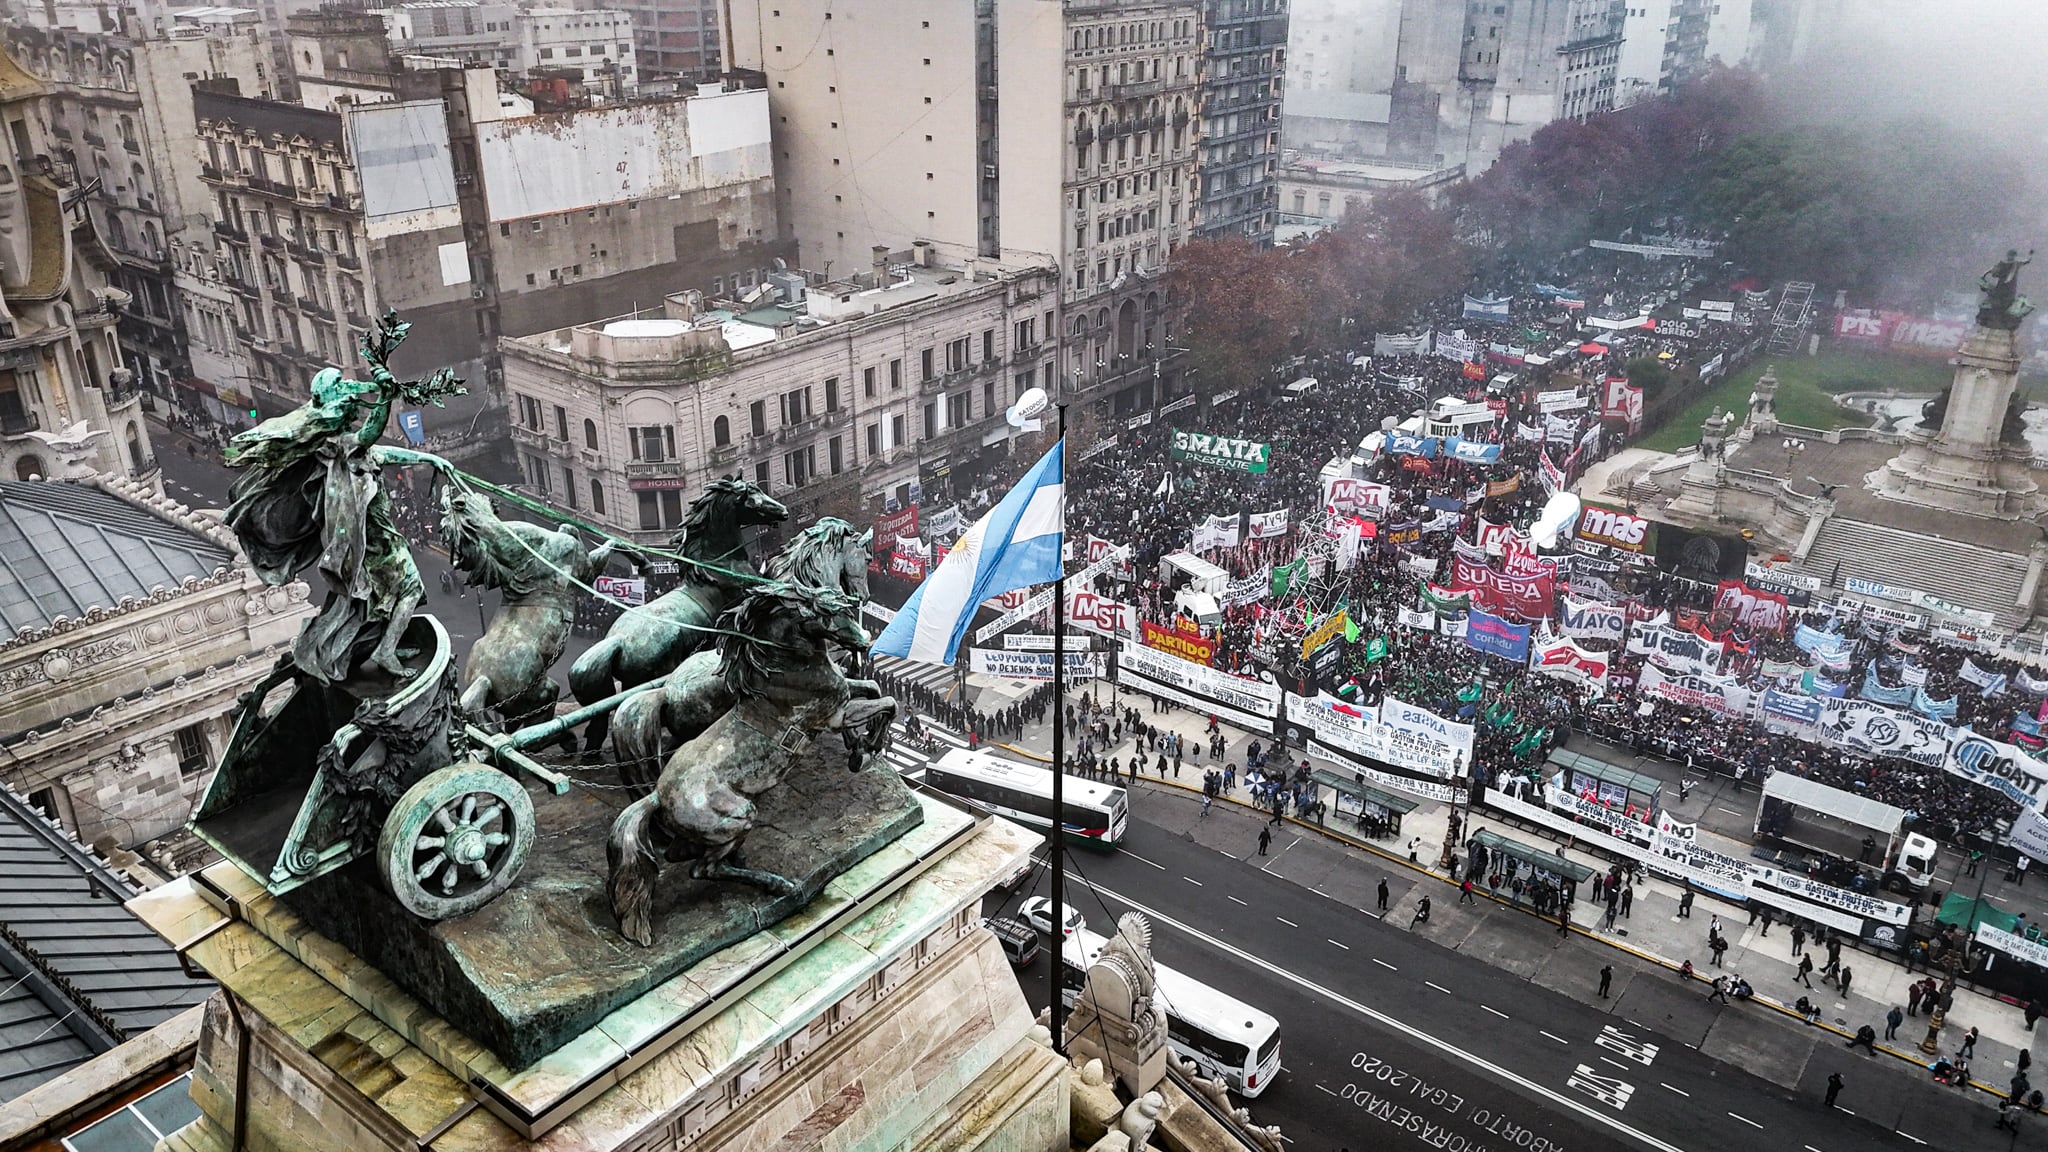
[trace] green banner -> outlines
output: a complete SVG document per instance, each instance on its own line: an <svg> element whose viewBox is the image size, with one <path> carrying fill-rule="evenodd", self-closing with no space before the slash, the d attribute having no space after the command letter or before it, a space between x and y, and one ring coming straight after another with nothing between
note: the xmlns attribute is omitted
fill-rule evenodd
<svg viewBox="0 0 2048 1152"><path fill-rule="evenodd" d="M1249 473L1266 473L1272 448L1265 443L1174 429L1172 433L1171 455L1173 459Z"/></svg>

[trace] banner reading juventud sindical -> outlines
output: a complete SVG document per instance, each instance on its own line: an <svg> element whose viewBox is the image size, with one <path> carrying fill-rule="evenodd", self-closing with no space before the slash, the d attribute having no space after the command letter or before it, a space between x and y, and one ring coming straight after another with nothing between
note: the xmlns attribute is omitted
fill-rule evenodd
<svg viewBox="0 0 2048 1152"><path fill-rule="evenodd" d="M1174 459L1250 473L1266 473L1270 457L1270 444L1176 429L1172 433L1171 454Z"/></svg>

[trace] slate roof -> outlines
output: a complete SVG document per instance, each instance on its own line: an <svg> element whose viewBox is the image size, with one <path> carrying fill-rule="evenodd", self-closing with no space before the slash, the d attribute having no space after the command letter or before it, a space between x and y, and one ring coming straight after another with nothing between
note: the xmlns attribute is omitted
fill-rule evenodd
<svg viewBox="0 0 2048 1152"><path fill-rule="evenodd" d="M92 607L113 608L125 597L145 598L154 587L177 588L186 577L205 577L234 561L227 549L106 491L86 484L57 481L0 481L0 638L49 625L57 616L79 617Z"/></svg>
<svg viewBox="0 0 2048 1152"><path fill-rule="evenodd" d="M43 818L16 793L0 787L0 955L0 1103L11 1100L131 1036L138 1035L207 998L215 990L211 980L188 978L169 944L127 911L123 903L135 890L102 861Z"/></svg>

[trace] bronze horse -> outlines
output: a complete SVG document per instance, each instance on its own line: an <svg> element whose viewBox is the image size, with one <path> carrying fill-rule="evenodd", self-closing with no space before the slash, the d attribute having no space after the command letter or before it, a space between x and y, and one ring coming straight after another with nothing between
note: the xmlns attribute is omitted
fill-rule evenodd
<svg viewBox="0 0 2048 1152"><path fill-rule="evenodd" d="M759 575L745 549L745 528L780 523L789 515L785 507L752 484L736 477L715 479L688 508L682 530L672 542L686 559L681 586L644 605L630 608L612 625L604 639L579 656L570 670L570 686L579 704L590 705L621 691L656 679L678 667L691 653L710 646L714 621L745 591L746 577ZM609 716L600 715L587 724L584 749L591 752L601 747L609 730ZM706 564L741 574L739 579L701 566Z"/></svg>
<svg viewBox="0 0 2048 1152"><path fill-rule="evenodd" d="M667 759L654 792L631 803L615 820L608 843L608 895L624 936L646 946L654 934L654 892L663 859L691 862L690 874L697 879L736 880L779 895L796 890L797 882L787 877L746 866L740 854L757 815L754 798L777 786L817 734L829 729L854 730L860 747L879 748L897 708L874 681L846 677L834 661L832 647L861 648L868 642L858 620L859 604L840 594L804 586L777 583L755 586L721 620L719 676L736 703Z"/></svg>

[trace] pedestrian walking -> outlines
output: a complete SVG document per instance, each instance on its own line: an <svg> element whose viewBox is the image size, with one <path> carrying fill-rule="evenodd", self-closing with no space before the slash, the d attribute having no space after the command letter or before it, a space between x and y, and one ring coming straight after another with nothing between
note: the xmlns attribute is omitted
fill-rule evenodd
<svg viewBox="0 0 2048 1152"><path fill-rule="evenodd" d="M1978 1028L1973 1026L1965 1035L1958 1053L1962 1059L1967 1061L1973 1058L1975 1045L1978 1039L1979 1033Z"/></svg>
<svg viewBox="0 0 2048 1152"><path fill-rule="evenodd" d="M1384 877L1378 880L1377 891L1377 908L1379 912L1384 913L1389 909L1389 888Z"/></svg>
<svg viewBox="0 0 2048 1152"><path fill-rule="evenodd" d="M1427 922L1429 918L1431 905L1430 897L1423 896L1411 920L1411 929L1418 924Z"/></svg>
<svg viewBox="0 0 2048 1152"><path fill-rule="evenodd" d="M1622 917L1629 918L1631 910L1633 895L1633 888L1631 884L1622 889L1620 900L1620 913Z"/></svg>
<svg viewBox="0 0 2048 1152"><path fill-rule="evenodd" d="M1476 904L1476 897L1474 893L1474 883L1468 874L1461 885L1460 904Z"/></svg>
<svg viewBox="0 0 2048 1152"><path fill-rule="evenodd" d="M1717 913L1710 915L1710 922L1708 928L1708 936L1710 940L1721 935L1721 924Z"/></svg>
<svg viewBox="0 0 2048 1152"><path fill-rule="evenodd" d="M1257 846L1258 855L1267 856L1272 838L1270 827L1262 827L1258 837Z"/></svg>
<svg viewBox="0 0 2048 1152"><path fill-rule="evenodd" d="M1845 966L1840 969L1838 987L1839 994L1846 1000L1850 992L1852 977L1852 971L1849 967Z"/></svg>
<svg viewBox="0 0 2048 1152"><path fill-rule="evenodd" d="M2035 1024L2043 1013L2041 1004L2038 999L2029 999L2024 1008L2025 1027L2028 1031L2032 1031Z"/></svg>
<svg viewBox="0 0 2048 1152"><path fill-rule="evenodd" d="M1895 1005L1890 1008L1886 1016L1886 1029L1884 1038L1888 1041L1896 1039L1896 1033L1899 1026L1903 1023L1904 1015L1899 1006Z"/></svg>
<svg viewBox="0 0 2048 1152"><path fill-rule="evenodd" d="M1709 943L1712 956L1712 964L1716 967L1724 967L1723 957L1728 946L1725 938L1716 936Z"/></svg>
<svg viewBox="0 0 2048 1152"><path fill-rule="evenodd" d="M1767 938L1769 928L1773 925L1774 919L1773 911L1768 907L1764 907L1761 912L1760 917L1761 926L1759 938Z"/></svg>
<svg viewBox="0 0 2048 1152"><path fill-rule="evenodd" d="M1725 1004L1729 1002L1726 994L1727 982L1726 976L1717 976L1711 983L1711 988L1707 998L1709 1003L1717 1000Z"/></svg>
<svg viewBox="0 0 2048 1152"><path fill-rule="evenodd" d="M1811 956L1802 956L1795 978L1797 982L1809 989L1813 988L1810 977L1813 967Z"/></svg>
<svg viewBox="0 0 2048 1152"><path fill-rule="evenodd" d="M1921 984L1917 982L1909 986L1907 999L1906 1012L1907 1016L1917 1016L1923 996L1923 990Z"/></svg>
<svg viewBox="0 0 2048 1152"><path fill-rule="evenodd" d="M1695 894L1693 890L1688 887L1681 895L1678 908L1678 918L1690 918Z"/></svg>
<svg viewBox="0 0 2048 1152"><path fill-rule="evenodd" d="M1604 914L1604 927L1611 930L1615 924L1618 905L1614 902L1609 902L1606 906Z"/></svg>
<svg viewBox="0 0 2048 1152"><path fill-rule="evenodd" d="M2015 869L2016 886L2023 887L2025 878L2030 864L2030 858L2022 852L2018 857Z"/></svg>
<svg viewBox="0 0 2048 1152"><path fill-rule="evenodd" d="M1558 934L1564 936L1568 935L1570 926L1571 907L1569 903L1560 903Z"/></svg>
<svg viewBox="0 0 2048 1152"><path fill-rule="evenodd" d="M1836 1107L1836 1101L1844 1085L1844 1080L1840 1073L1836 1071L1829 1074L1824 1100L1824 1106L1831 1108Z"/></svg>
<svg viewBox="0 0 2048 1152"><path fill-rule="evenodd" d="M1613 969L1611 964L1605 964L1600 970L1598 993L1599 998L1604 999L1608 998L1613 975Z"/></svg>
<svg viewBox="0 0 2048 1152"><path fill-rule="evenodd" d="M1803 926L1794 925L1791 931L1792 945L1792 956L1797 957L1802 956L1805 951L1806 934Z"/></svg>

